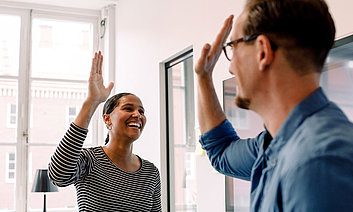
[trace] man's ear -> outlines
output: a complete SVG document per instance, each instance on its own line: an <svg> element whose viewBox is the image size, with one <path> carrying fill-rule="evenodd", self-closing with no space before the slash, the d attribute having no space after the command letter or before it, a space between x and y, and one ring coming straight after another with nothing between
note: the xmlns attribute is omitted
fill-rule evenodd
<svg viewBox="0 0 353 212"><path fill-rule="evenodd" d="M274 51L272 50L270 40L264 35L259 35L255 42L256 42L257 54L257 58L258 66L259 70L264 71L270 66L273 61L274 57Z"/></svg>
<svg viewBox="0 0 353 212"><path fill-rule="evenodd" d="M110 115L108 114L104 114L103 117L105 124L109 126L110 125L111 125Z"/></svg>

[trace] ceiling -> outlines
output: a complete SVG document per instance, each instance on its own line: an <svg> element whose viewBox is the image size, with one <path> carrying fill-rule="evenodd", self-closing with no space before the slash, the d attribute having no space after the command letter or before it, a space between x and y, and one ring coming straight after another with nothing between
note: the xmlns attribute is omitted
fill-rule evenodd
<svg viewBox="0 0 353 212"><path fill-rule="evenodd" d="M88 9L99 10L108 5L115 4L119 1L117 0L8 0L2 2L9 2L18 4L19 3L37 4L44 5L56 6L65 7L75 8Z"/></svg>

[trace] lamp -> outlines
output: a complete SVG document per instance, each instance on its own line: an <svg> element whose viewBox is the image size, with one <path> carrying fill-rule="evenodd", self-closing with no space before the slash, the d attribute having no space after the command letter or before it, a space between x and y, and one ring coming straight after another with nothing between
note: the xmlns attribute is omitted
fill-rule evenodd
<svg viewBox="0 0 353 212"><path fill-rule="evenodd" d="M46 212L46 192L57 192L58 190L58 188L49 180L48 175L48 170L46 169L37 169L36 172L32 188L32 192L44 192L44 203L43 212Z"/></svg>

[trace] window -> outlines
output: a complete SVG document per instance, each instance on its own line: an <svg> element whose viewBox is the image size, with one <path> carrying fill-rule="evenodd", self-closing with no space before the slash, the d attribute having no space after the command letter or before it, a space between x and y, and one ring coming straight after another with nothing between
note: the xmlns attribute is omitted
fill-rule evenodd
<svg viewBox="0 0 353 212"><path fill-rule="evenodd" d="M166 96L161 97L162 103L165 107L165 111L161 109L161 116L166 116L166 124L167 128L160 131L166 131L166 142L162 137L161 144L165 151L162 150L162 154L166 151L166 177L167 185L164 185L163 188L167 187L168 198L162 201L167 202L167 211L173 211L188 212L197 211L196 201L197 195L196 189L197 183L195 176L196 169L195 162L195 152L196 148L195 131L195 118L194 105L193 66L192 49L190 48L160 64L161 65L161 73L165 80L166 91L160 92Z"/></svg>
<svg viewBox="0 0 353 212"><path fill-rule="evenodd" d="M13 183L15 182L15 178L16 162L15 153L6 153L6 171L5 169L6 181L8 183Z"/></svg>
<svg viewBox="0 0 353 212"><path fill-rule="evenodd" d="M68 106L67 109L67 114L66 112L67 120L67 129L70 125L75 119L80 109L80 106L76 106L78 105L74 106Z"/></svg>
<svg viewBox="0 0 353 212"><path fill-rule="evenodd" d="M8 106L8 113L7 126L10 128L14 128L16 127L17 117L16 108L16 104L9 103Z"/></svg>
<svg viewBox="0 0 353 212"><path fill-rule="evenodd" d="M43 7L32 9L19 9L11 6L6 8L0 7L0 28L7 29L0 34L0 102L6 104L0 104L0 117L5 117L0 125L0 133L2 137L0 141L0 158L5 159L3 163L4 170L0 175L0 199L0 211L37 211L43 208L43 196L31 192L32 183L36 169L47 168L51 156L68 127L68 123L73 121L87 94L87 81L90 69L92 56L98 45L99 37L98 33L99 11L81 11L72 10L67 14L59 9L51 8L50 12ZM57 211L77 211L77 207L75 191L72 185L57 192L49 195L57 201L47 201L47 209ZM89 130L89 135L85 144L89 146L98 143L98 133L98 119L93 116L92 121L95 130Z"/></svg>

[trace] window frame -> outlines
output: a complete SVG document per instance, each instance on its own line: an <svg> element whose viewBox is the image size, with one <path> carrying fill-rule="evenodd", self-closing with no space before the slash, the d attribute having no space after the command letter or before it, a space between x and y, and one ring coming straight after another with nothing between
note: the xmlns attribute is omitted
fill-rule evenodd
<svg viewBox="0 0 353 212"><path fill-rule="evenodd" d="M167 108L173 103L168 101L170 101L168 95L173 95L168 92L172 90L170 83L169 83L172 78L168 73L169 68L193 56L193 46L190 46L165 60L160 63L160 112L160 119L161 123L160 130L161 164L161 173L162 207L163 211L175 211L175 188L174 184L175 180L174 171L174 148L169 138L172 137L173 132L169 131L173 128L170 118L172 112ZM185 98L185 115L194 121L195 121L194 95L189 95L187 91ZM184 130L186 130L185 135L190 138L186 141L194 140L195 134L195 122L187 122ZM191 73L183 73L188 75L192 75L191 79L186 80L184 87L188 87L188 89L194 90L193 72ZM184 144L188 145L189 143Z"/></svg>
<svg viewBox="0 0 353 212"><path fill-rule="evenodd" d="M30 146L39 146L43 144L29 144L28 137L29 128L33 126L33 117L29 117L34 106L30 104L31 100L30 81L34 79L29 74L31 67L30 63L31 59L31 30L33 18L48 18L52 19L91 23L93 26L93 52L101 49L104 54L104 39L99 39L99 22L101 18L101 11L97 10L78 9L39 5L8 2L3 2L0 6L0 14L17 16L21 19L20 28L20 45L18 75L14 76L2 76L0 77L13 79L17 80L17 85L16 107L17 114L15 129L17 126L16 133L16 141L13 143L0 143L0 146L10 146L15 147L16 156L15 173L15 178L14 183L16 183L15 194L16 198L14 211L27 211L28 209L28 184L32 177L29 168L31 168L30 163L32 159L31 155L28 151ZM90 125L95 127L95 133L93 137L94 142L89 145L99 144L99 136L103 134L104 127L97 118L93 118L91 122L97 122ZM114 74L106 73L105 78ZM115 19L111 22L115 23Z"/></svg>

